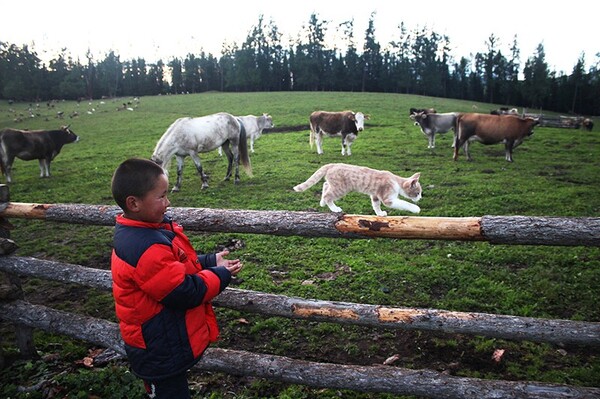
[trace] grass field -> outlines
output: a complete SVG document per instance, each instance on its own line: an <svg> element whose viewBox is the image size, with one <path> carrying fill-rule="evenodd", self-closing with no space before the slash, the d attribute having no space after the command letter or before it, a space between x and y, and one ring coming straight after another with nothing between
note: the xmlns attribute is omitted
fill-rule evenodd
<svg viewBox="0 0 600 399"><path fill-rule="evenodd" d="M53 108L31 104L36 117L28 118L28 104L0 104L0 128L52 129L68 123L82 140L65 146L52 164L52 178L40 180L37 161L15 161L10 191L13 202L113 204L109 183L115 167L127 157L149 157L158 139L176 118L225 111L237 115L270 113L277 132L266 132L256 143L252 156L253 178L242 174L239 186L224 180L227 162L214 151L200 156L210 177L210 188L202 190L192 162L188 157L181 192L168 195L173 207L330 212L319 206L320 184L301 194L291 190L320 166L334 161L385 169L406 177L420 171L423 190L420 216L456 217L498 215L600 217L600 132L537 127L534 134L513 152L514 163L504 161L504 145L471 144L472 162L452 160L452 133L437 137L435 150L428 149L426 138L407 116L409 107L435 107L438 111L487 112L499 106L411 95L325 92L321 93L214 93L140 98L139 104L131 99L59 103ZM235 287L315 299L600 322L600 249L582 247L502 246L469 242L379 239L359 240L287 237L241 234L194 234L190 237L197 248L207 252L237 239L244 245L233 254L246 263ZM395 366L446 371L454 375L496 379L531 380L600 388L600 351L596 348L573 348L460 335L386 331L288 320L217 309L223 332L219 346L310 360L376 365L395 354L401 355ZM90 349L85 344L38 332L36 344L44 357L53 359L42 362L17 361L0 373L0 397L43 398L36 393L16 394L16 385L32 386L46 375L70 397L124 397L140 389L121 363L90 371L76 364ZM75 226L14 219L11 237L19 244L18 254L108 269L113 228ZM227 398L302 398L319 397L386 398L390 395L318 390L220 374L205 374L192 376L196 397ZM352 157L341 157L340 139L325 138L323 156L308 146L308 115L316 109L361 111L371 116L352 148ZM29 278L24 285L28 299L115 320L111 296ZM373 215L368 196L352 193L336 203L347 213ZM2 326L5 353L16 353L8 326ZM490 360L494 349L507 350L500 364ZM57 119L59 110L68 115L77 110L79 117ZM129 100L134 111L116 110ZM387 209L390 217L409 214ZM21 112L26 117L22 123L13 121ZM176 176L174 161L169 176Z"/></svg>

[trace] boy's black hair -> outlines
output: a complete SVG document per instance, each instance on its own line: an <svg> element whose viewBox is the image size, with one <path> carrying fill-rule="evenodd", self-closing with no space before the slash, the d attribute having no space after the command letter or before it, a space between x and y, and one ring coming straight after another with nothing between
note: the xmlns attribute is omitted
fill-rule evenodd
<svg viewBox="0 0 600 399"><path fill-rule="evenodd" d="M150 160L137 158L131 158L119 164L113 175L111 184L112 194L115 201L120 208L126 212L126 197L133 196L140 198L144 197L147 193L153 189L159 176L165 174L161 166Z"/></svg>

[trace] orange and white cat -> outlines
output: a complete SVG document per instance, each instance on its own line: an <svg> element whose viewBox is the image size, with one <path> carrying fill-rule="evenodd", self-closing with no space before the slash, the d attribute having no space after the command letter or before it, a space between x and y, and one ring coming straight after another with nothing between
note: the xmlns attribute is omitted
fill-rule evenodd
<svg viewBox="0 0 600 399"><path fill-rule="evenodd" d="M416 173L408 178L404 178L387 171L378 170L365 167L339 163L333 163L322 166L306 181L294 187L294 191L304 191L319 182L323 177L325 178L320 205L323 206L327 205L332 212L342 212L341 208L336 205L334 201L353 191L368 194L371 198L372 206L377 216L387 216L387 212L381 210L381 203L390 208L408 211L414 213L420 213L419 206L397 198L400 195L415 202L420 200L422 191L419 181L420 173Z"/></svg>

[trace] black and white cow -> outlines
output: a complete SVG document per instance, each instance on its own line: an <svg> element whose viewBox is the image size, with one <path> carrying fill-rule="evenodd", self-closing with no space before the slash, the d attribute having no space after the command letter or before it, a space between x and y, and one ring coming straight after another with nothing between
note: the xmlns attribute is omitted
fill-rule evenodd
<svg viewBox="0 0 600 399"><path fill-rule="evenodd" d="M8 183L12 182L11 170L15 157L26 161L35 159L39 159L40 177L50 177L50 162L58 155L65 144L77 142L80 138L70 130L68 126L63 126L57 130L36 130L30 131L7 128L0 132L0 167L3 173L6 177Z"/></svg>
<svg viewBox="0 0 600 399"><path fill-rule="evenodd" d="M422 132L427 136L429 144L428 143L428 148L435 148L435 135L448 132L455 129L456 120L458 113L453 112L451 113L439 113L418 112L410 115L411 119L420 127Z"/></svg>
<svg viewBox="0 0 600 399"><path fill-rule="evenodd" d="M517 108L511 108L505 107L501 107L498 109L490 111L491 116L492 115L518 115L519 113Z"/></svg>
<svg viewBox="0 0 600 399"><path fill-rule="evenodd" d="M582 123L582 127L588 131L592 131L593 129L594 124L592 119L588 118L585 118Z"/></svg>
<svg viewBox="0 0 600 399"><path fill-rule="evenodd" d="M310 144L311 148L316 142L318 154L323 154L322 145L322 139L324 134L330 137L342 137L342 147L341 154L351 156L351 145L356 138L359 132L364 130L364 121L369 119L369 115L365 115L361 112L345 111L338 112L316 111L310 115Z"/></svg>

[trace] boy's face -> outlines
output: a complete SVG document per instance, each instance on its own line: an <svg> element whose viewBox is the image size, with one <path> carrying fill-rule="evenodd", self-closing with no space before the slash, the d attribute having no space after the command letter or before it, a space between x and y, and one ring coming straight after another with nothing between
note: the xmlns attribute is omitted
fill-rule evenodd
<svg viewBox="0 0 600 399"><path fill-rule="evenodd" d="M128 197L128 207L130 212L128 212L127 217L137 220L152 223L159 223L163 221L164 215L167 209L170 205L170 202L167 197L168 185L169 185L168 178L163 173L157 179L153 189L147 193L144 197Z"/></svg>

